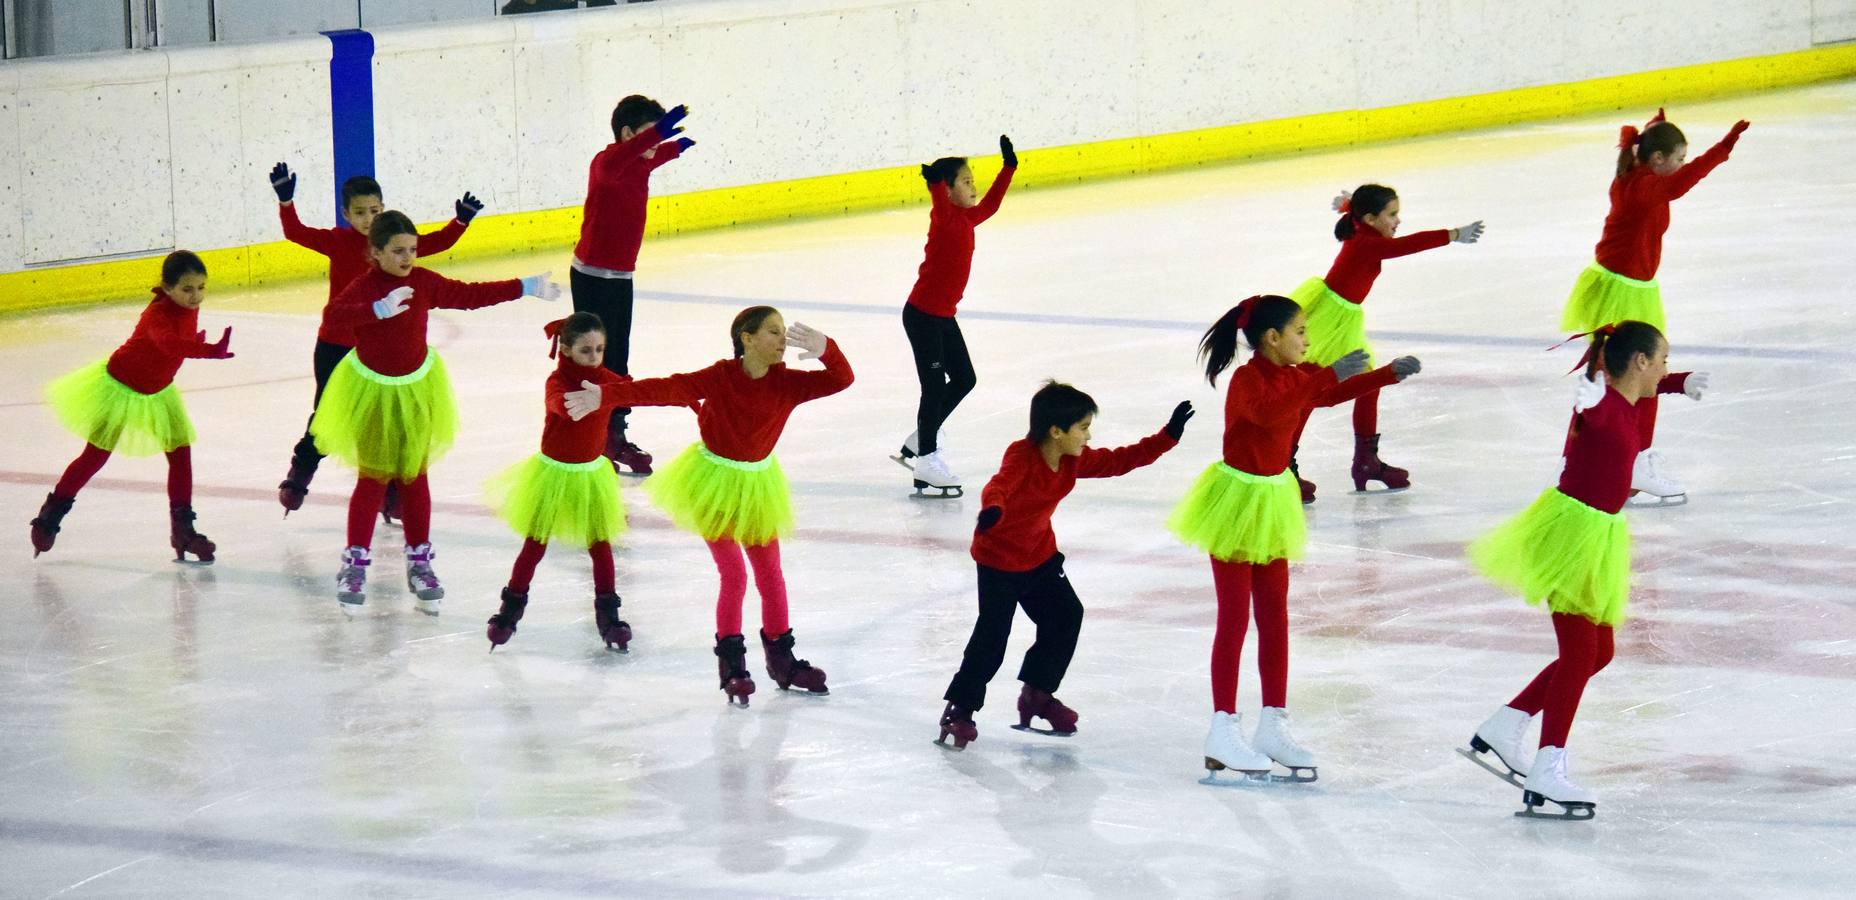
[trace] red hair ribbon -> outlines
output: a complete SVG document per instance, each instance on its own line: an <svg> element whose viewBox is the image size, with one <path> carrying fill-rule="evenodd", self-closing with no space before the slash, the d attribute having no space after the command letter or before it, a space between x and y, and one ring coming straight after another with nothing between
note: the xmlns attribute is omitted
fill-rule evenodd
<svg viewBox="0 0 1856 900"><path fill-rule="evenodd" d="M1259 300L1259 296L1253 295L1240 302L1237 306L1237 316L1235 324L1240 332L1247 328Z"/></svg>
<svg viewBox="0 0 1856 900"><path fill-rule="evenodd" d="M1351 215L1352 211L1351 206L1351 196L1342 200L1338 208L1338 211L1346 215Z"/></svg>
<svg viewBox="0 0 1856 900"><path fill-rule="evenodd" d="M1552 347L1548 348L1549 352L1581 338L1603 335L1608 338L1614 334L1616 329L1616 324L1606 324L1587 332L1572 335ZM1596 341L1592 341L1578 362L1569 372L1576 372L1587 367L1591 360Z"/></svg>
<svg viewBox="0 0 1856 900"><path fill-rule="evenodd" d="M560 333L563 329L567 321L566 317L549 322L544 327L544 332L550 340L549 359L556 358Z"/></svg>
<svg viewBox="0 0 1856 900"><path fill-rule="evenodd" d="M1620 149L1628 150L1634 147L1639 143L1640 133L1636 126L1626 125L1620 129L1620 140L1618 145Z"/></svg>

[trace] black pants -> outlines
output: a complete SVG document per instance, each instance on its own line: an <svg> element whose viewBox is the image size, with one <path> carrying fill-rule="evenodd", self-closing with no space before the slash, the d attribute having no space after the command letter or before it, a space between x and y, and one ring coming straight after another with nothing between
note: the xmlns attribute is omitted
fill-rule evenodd
<svg viewBox="0 0 1856 900"><path fill-rule="evenodd" d="M925 455L937 449L937 435L942 424L976 385L976 375L956 318L931 315L905 303L902 317L904 328L911 345L921 391L917 415L918 453Z"/></svg>
<svg viewBox="0 0 1856 900"><path fill-rule="evenodd" d="M628 278L603 278L585 274L576 269L570 269L570 279L573 307L576 312L588 312L598 316L606 329L606 350L603 366L617 375L629 375L629 355L634 301L632 280ZM613 431L623 434L630 408L618 408L613 412L609 427Z"/></svg>
<svg viewBox="0 0 1856 900"><path fill-rule="evenodd" d="M315 389L311 415L303 435L293 450L293 463L306 468L310 474L315 471L323 457L317 450L309 429L314 420L314 412L335 369L352 348L318 339L314 349L313 364L315 379Z"/></svg>
<svg viewBox="0 0 1856 900"><path fill-rule="evenodd" d="M943 698L972 711L982 708L987 685L1002 664L1016 607L1021 606L1037 627L1037 639L1026 654L1017 678L1026 684L1055 694L1072 659L1085 610L1063 571L1063 555L1059 553L1029 572L1007 572L978 564L978 616L960 667Z"/></svg>

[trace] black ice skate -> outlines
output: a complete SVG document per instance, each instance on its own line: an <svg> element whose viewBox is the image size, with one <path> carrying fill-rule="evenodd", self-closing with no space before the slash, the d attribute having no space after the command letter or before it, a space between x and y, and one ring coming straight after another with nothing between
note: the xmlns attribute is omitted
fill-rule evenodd
<svg viewBox="0 0 1856 900"><path fill-rule="evenodd" d="M768 671L781 691L786 691L795 687L812 695L828 695L829 691L826 685L826 673L806 660L795 658L793 652L794 640L792 629L788 630L776 638L769 638L764 630L760 632Z"/></svg>

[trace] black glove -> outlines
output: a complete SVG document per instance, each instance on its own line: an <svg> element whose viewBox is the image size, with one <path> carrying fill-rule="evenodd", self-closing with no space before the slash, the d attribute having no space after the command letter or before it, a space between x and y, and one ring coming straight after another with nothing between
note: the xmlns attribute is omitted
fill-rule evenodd
<svg viewBox="0 0 1856 900"><path fill-rule="evenodd" d="M1408 376L1421 372L1421 364L1418 358L1411 356L1403 356L1393 360L1390 365L1399 381L1404 381Z"/></svg>
<svg viewBox="0 0 1856 900"><path fill-rule="evenodd" d="M1003 508L998 506L988 506L979 513L976 526L976 533L984 533L998 523L1003 516Z"/></svg>
<svg viewBox="0 0 1856 900"><path fill-rule="evenodd" d="M483 203L467 191L460 199L455 202L455 219L462 224L467 224L473 219L475 215L483 209Z"/></svg>
<svg viewBox="0 0 1856 900"><path fill-rule="evenodd" d="M922 164L920 167L921 176L928 185L933 185L939 183L941 179L937 170L932 166L928 164Z"/></svg>
<svg viewBox="0 0 1856 900"><path fill-rule="evenodd" d="M1165 433L1176 441L1181 440L1186 423L1195 413L1190 401L1182 401L1175 408L1168 422L1164 428Z"/></svg>
<svg viewBox="0 0 1856 900"><path fill-rule="evenodd" d="M1008 136L1002 134L999 139L1000 148L1003 159L1004 168L1017 168L1018 160L1012 143Z"/></svg>
<svg viewBox="0 0 1856 900"><path fill-rule="evenodd" d="M287 164L279 162L272 169L270 175L271 184L278 198L279 203L287 203L292 202L297 179L296 175L289 171Z"/></svg>

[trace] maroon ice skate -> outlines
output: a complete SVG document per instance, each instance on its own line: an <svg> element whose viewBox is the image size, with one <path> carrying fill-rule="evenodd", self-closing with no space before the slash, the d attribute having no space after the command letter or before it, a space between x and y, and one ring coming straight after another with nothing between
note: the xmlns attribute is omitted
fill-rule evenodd
<svg viewBox="0 0 1856 900"><path fill-rule="evenodd" d="M760 632L769 675L782 691L796 687L815 695L824 695L829 693L826 683L826 673L803 659L796 659L793 654L794 639L793 632L789 629L777 638L769 638L764 631Z"/></svg>
<svg viewBox="0 0 1856 900"><path fill-rule="evenodd" d="M520 593L505 587L501 593L499 611L488 620L486 635L492 646L491 653L496 647L507 643L513 636L524 613L528 598L525 592Z"/></svg>
<svg viewBox="0 0 1856 900"><path fill-rule="evenodd" d="M653 473L652 464L653 456L635 444L621 437L616 442L608 442L607 455L613 464L616 471L620 474L647 476Z"/></svg>
<svg viewBox="0 0 1856 900"><path fill-rule="evenodd" d="M285 516L301 508L308 492L308 488L319 466L319 458L303 453L303 448L300 444L293 456L290 466L285 478L278 486L278 498L285 511Z"/></svg>
<svg viewBox="0 0 1856 900"><path fill-rule="evenodd" d="M594 601L595 615L595 623L601 637L609 650L614 648L623 653L628 653L628 645L632 637L631 627L617 615L622 602L620 596L615 593L597 594Z"/></svg>
<svg viewBox="0 0 1856 900"><path fill-rule="evenodd" d="M1314 483L1300 477L1297 456L1299 452L1299 445L1294 445L1292 449L1292 453L1289 468L1297 483L1300 491L1301 501L1304 505L1312 504L1315 500L1317 487Z"/></svg>
<svg viewBox="0 0 1856 900"><path fill-rule="evenodd" d="M175 562L186 562L186 554L193 554L199 564L213 564L216 545L205 536L196 531L192 523L196 517L190 506L173 506L171 510L171 533L170 544L176 555Z"/></svg>
<svg viewBox="0 0 1856 900"><path fill-rule="evenodd" d="M70 510L74 502L74 497L48 493L37 516L31 520L31 541L35 551L34 556L51 549L61 528L61 521Z"/></svg>
<svg viewBox="0 0 1856 900"><path fill-rule="evenodd" d="M950 701L944 709L940 722L940 734L935 743L946 747L948 738L953 737L952 750L963 750L968 743L977 740L978 731L970 711Z"/></svg>
<svg viewBox="0 0 1856 900"><path fill-rule="evenodd" d="M1384 463L1378 456L1379 434L1369 435L1356 435L1355 453L1351 473L1357 492L1366 492L1368 482L1381 481L1387 491L1397 491L1407 489L1410 485L1409 474L1407 470Z"/></svg>
<svg viewBox="0 0 1856 900"><path fill-rule="evenodd" d="M718 638L715 654L718 658L718 671L721 689L726 693L729 704L746 708L749 704L748 697L754 692L755 686L745 664L745 639L740 633Z"/></svg>
<svg viewBox="0 0 1856 900"><path fill-rule="evenodd" d="M1077 713L1063 704L1049 693L1027 684L1022 689L1018 702L1020 723L1011 727L1017 730L1055 736L1068 737L1076 732ZM1031 723L1034 717L1046 719L1051 727L1047 729L1034 727Z"/></svg>

